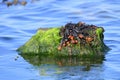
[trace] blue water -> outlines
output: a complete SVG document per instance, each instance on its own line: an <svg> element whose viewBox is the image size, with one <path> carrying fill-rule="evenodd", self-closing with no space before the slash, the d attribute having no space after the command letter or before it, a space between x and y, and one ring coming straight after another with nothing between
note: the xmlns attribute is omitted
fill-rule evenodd
<svg viewBox="0 0 120 80"><path fill-rule="evenodd" d="M19 5L15 5L8 7L3 3L0 3L0 80L120 80L120 45L120 1L118 0L43 0L31 2L30 0L27 0L27 5L25 6ZM32 64L28 61L26 60L17 53L16 50L18 48L22 45L35 34L38 28L58 27L64 25L69 22L73 22L77 23L78 21L82 21L88 24L93 24L95 25L104 27L105 31L104 36L105 34L105 38L104 41L107 46L112 49L110 51L106 53L105 58L105 60L100 64L90 64L90 69L88 70L84 70L85 66L81 65L71 66L61 66L54 64L41 64L40 66L36 66Z"/></svg>

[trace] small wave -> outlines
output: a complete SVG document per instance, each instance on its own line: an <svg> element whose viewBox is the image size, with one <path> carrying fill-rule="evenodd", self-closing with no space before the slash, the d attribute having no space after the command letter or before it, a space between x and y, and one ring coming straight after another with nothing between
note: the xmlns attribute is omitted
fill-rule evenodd
<svg viewBox="0 0 120 80"><path fill-rule="evenodd" d="M4 40L2 41L6 40L4 41L8 40L7 41L9 40L13 40L14 38L13 37L5 36L0 36L0 40Z"/></svg>
<svg viewBox="0 0 120 80"><path fill-rule="evenodd" d="M114 40L105 40L106 43L109 43L120 44L120 41Z"/></svg>

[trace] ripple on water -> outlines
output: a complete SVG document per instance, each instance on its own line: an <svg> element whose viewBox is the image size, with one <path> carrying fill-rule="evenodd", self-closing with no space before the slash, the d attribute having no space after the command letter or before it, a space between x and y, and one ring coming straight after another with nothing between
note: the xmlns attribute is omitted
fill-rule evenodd
<svg viewBox="0 0 120 80"><path fill-rule="evenodd" d="M13 38L9 36L0 36L0 39L4 41L8 40L12 40Z"/></svg>
<svg viewBox="0 0 120 80"><path fill-rule="evenodd" d="M10 19L21 20L21 21L26 20L26 21L30 20L30 18L25 16L22 16L15 15L7 17Z"/></svg>

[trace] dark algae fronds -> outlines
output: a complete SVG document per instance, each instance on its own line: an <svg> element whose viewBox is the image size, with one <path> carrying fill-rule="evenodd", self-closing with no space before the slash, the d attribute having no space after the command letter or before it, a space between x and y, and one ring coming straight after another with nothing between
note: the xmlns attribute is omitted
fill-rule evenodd
<svg viewBox="0 0 120 80"><path fill-rule="evenodd" d="M104 34L103 36L104 29L102 27L98 27L94 25L89 25L82 22L77 22L79 23L67 23L66 25L59 28L40 29L38 29L37 33L29 40L22 46L19 49L18 47L18 52L19 50L20 54L28 54L26 55L34 54L39 55L56 56L74 56L87 57L104 56L104 54L108 49L108 48L104 43Z"/></svg>
<svg viewBox="0 0 120 80"><path fill-rule="evenodd" d="M6 5L7 7L14 6L18 6L16 5L20 6L18 5L22 6L25 6L30 3L33 3L38 1L40 0L1 0L0 4L2 4ZM1 5L1 6L2 6L3 5Z"/></svg>
<svg viewBox="0 0 120 80"><path fill-rule="evenodd" d="M27 3L27 1L25 0L20 1L22 0L2 0L3 5L4 4L8 6L6 7L9 7L13 5L21 5L25 6Z"/></svg>
<svg viewBox="0 0 120 80"><path fill-rule="evenodd" d="M62 37L61 42L58 48L58 50L62 50L62 47L64 51L65 48L63 47L68 47L68 51L70 52L67 52L71 54L69 55L83 54L83 55L85 54L90 55L88 54L93 55L103 55L103 53L107 48L108 47L104 44L103 40L104 38L103 31L104 33L104 29L102 27L98 27L94 25L89 25L82 22L80 22L76 24L72 23L69 23L64 26L66 27L62 27L60 30L60 33L59 33L61 37Z"/></svg>

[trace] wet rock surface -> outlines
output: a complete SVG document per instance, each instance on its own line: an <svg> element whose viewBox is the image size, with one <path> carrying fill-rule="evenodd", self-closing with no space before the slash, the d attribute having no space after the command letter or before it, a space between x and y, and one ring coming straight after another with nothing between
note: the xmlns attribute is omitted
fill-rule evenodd
<svg viewBox="0 0 120 80"><path fill-rule="evenodd" d="M71 55L88 56L86 57L97 56L104 55L104 54L108 49L108 48L104 43L104 34L103 36L104 29L102 27L98 27L94 25L92 25L86 24L82 22L77 22L79 23L68 23L60 28L44 29L39 29L37 33L31 39L18 49L19 51L23 53L42 54L56 55L56 56L61 55L65 55L66 56Z"/></svg>
<svg viewBox="0 0 120 80"><path fill-rule="evenodd" d="M19 5L17 4L24 6L28 3L27 2L26 0L20 1L22 0L11 0L13 1L6 0L2 0L2 4L3 3L7 5L7 7L14 5Z"/></svg>
<svg viewBox="0 0 120 80"><path fill-rule="evenodd" d="M100 55L104 53L100 53L105 51L107 47L104 43L103 41L104 37L103 33L104 31L105 30L101 27L98 27L94 25L92 25L86 24L82 22L77 22L79 23L67 23L65 26L61 27L59 35L62 37L61 42L58 48L58 50L60 50L61 51L63 47L64 50L64 47L69 47L69 53L71 54L75 53L72 51L75 49L71 49L75 46L79 46L78 50L80 50L80 53L85 54L90 53L94 53L92 54L96 53L100 54Z"/></svg>
<svg viewBox="0 0 120 80"><path fill-rule="evenodd" d="M32 3L40 0L29 0L31 1L23 0L2 0L1 3L2 4L4 4L8 7L12 6L15 5L13 6L18 5L24 6L27 5L28 3Z"/></svg>

